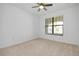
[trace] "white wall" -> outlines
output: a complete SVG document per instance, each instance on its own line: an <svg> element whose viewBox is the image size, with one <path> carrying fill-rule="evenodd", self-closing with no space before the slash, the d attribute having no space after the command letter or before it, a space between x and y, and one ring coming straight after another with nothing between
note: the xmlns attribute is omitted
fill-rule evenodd
<svg viewBox="0 0 79 59"><path fill-rule="evenodd" d="M39 28L40 24L40 16L36 15L38 16L35 16L35 18L33 22L34 23L34 27L32 28L34 28L34 32L35 38L38 38L39 36L40 28L39 30L40 26Z"/></svg>
<svg viewBox="0 0 79 59"><path fill-rule="evenodd" d="M49 13L46 15L41 15L41 17L37 16L39 15L30 14L27 10L25 11L21 9L16 7L16 6L5 4L0 4L0 48L6 47L12 45L20 43L26 41L28 41L35 38L40 37L48 39L53 40L64 42L75 44L78 44L79 46L79 38L78 40L79 36L78 37L79 31L78 33L79 29L79 25L78 27L79 23L78 23L79 21L79 16L78 18L79 14L79 6L75 7L73 7L61 10L55 12ZM46 35L45 32L45 18L56 16L60 16L58 15L63 15L64 17L64 36Z"/></svg>
<svg viewBox="0 0 79 59"><path fill-rule="evenodd" d="M78 21L78 16L77 15L78 11L77 7L78 8L77 6L75 6L61 10L50 13L47 14L41 17L40 24L40 37L44 38L48 39L47 38L51 40L54 40L62 42L75 44L79 45L79 41L78 32L78 26L79 28L78 24L77 19ZM48 35L46 35L45 32L45 18L47 18L55 16L59 16L62 15L64 16L64 36Z"/></svg>
<svg viewBox="0 0 79 59"><path fill-rule="evenodd" d="M78 38L79 38L79 4L78 4L78 7L77 7L78 9L77 9L77 17L78 17L78 19L77 19L77 24L78 24L78 26L77 27L78 29L77 30L78 31L77 34L78 34ZM79 44L79 41L78 41L78 44ZM78 39L79 40L79 39Z"/></svg>
<svg viewBox="0 0 79 59"><path fill-rule="evenodd" d="M19 43L33 39L34 39L37 34L34 32L35 28L35 23L37 22L34 22L37 18L34 17L34 15L30 14L26 11L26 12L14 6L6 4L0 4L0 48L6 47L11 45Z"/></svg>

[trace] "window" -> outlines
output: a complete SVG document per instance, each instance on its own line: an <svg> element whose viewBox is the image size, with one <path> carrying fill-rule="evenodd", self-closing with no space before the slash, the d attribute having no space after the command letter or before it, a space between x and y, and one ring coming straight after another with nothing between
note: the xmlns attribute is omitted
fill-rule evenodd
<svg viewBox="0 0 79 59"><path fill-rule="evenodd" d="M52 34L57 35L63 35L63 16L56 16L58 17L54 17L45 19L45 33L47 34L49 34L54 35Z"/></svg>

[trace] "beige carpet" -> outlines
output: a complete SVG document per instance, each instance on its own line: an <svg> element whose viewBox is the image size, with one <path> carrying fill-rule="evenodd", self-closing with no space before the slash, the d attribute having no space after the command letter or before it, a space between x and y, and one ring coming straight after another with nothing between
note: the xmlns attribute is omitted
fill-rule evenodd
<svg viewBox="0 0 79 59"><path fill-rule="evenodd" d="M79 56L79 48L75 45L74 45L63 43L58 42L49 40L41 39L34 39L36 40L31 40L31 41L20 44L13 46L1 49L0 50L0 55L5 56Z"/></svg>

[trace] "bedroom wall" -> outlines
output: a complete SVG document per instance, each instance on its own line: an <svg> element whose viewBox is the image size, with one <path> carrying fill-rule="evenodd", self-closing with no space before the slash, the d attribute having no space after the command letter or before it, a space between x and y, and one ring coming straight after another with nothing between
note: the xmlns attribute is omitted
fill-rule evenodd
<svg viewBox="0 0 79 59"><path fill-rule="evenodd" d="M6 47L9 46L20 43L27 41L28 41L35 38L40 37L52 40L54 40L62 42L70 43L79 45L79 38L78 40L79 36L78 37L79 31L78 33L79 29L79 25L78 27L79 23L78 24L79 20L79 16L78 18L79 14L79 6L73 7L61 10L46 14L47 15L42 15L40 16L32 14L27 11L25 11L21 9L16 7L16 6L5 4L0 4L0 48ZM45 17L46 18L54 16L58 16L60 15L64 15L64 36L47 35L45 33L45 23L44 25L45 21Z"/></svg>
<svg viewBox="0 0 79 59"><path fill-rule="evenodd" d="M33 28L34 30L33 29L34 35L35 38L39 38L40 26L39 28L40 24L40 16L38 15L36 16L35 14L35 18L33 22L34 24Z"/></svg>
<svg viewBox="0 0 79 59"><path fill-rule="evenodd" d="M77 9L77 17L78 17L77 22L78 25L77 26L78 29L77 30L78 32L77 32L78 35L77 36L78 36L78 38L79 38L79 4L78 4L78 9ZM78 44L79 44L79 41L78 41ZM78 39L79 40L79 39Z"/></svg>
<svg viewBox="0 0 79 59"><path fill-rule="evenodd" d="M72 7L68 7L70 8L63 9L56 11L55 11L51 13L47 13L46 15L42 16L41 15L40 24L40 34L39 32L40 36L40 37L45 38L50 40L54 40L67 43L75 44L79 45L79 38L78 33L79 35L78 30L79 32L78 27L79 27L78 24L79 26L78 22L78 18L77 14L79 11L77 8L78 8L78 6L74 6ZM50 35L46 35L45 32L45 18L47 18L55 16L59 16L62 15L64 16L64 35L62 36Z"/></svg>
<svg viewBox="0 0 79 59"><path fill-rule="evenodd" d="M35 28L35 23L37 22L34 22L37 18L33 16L36 16L29 13L27 12L29 11L24 11L14 6L6 4L0 4L0 48L6 47L12 45L26 41L30 40L35 38L37 34L34 32Z"/></svg>

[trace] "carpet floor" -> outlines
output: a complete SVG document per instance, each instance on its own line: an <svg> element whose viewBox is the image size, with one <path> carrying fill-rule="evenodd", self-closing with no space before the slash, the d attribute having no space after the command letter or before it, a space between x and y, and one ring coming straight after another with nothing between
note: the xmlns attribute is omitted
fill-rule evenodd
<svg viewBox="0 0 79 59"><path fill-rule="evenodd" d="M79 56L79 50L78 46L70 44L58 42L50 40L42 39L38 38L40 39L36 39L23 43L19 44L5 48L0 49L0 55L3 56Z"/></svg>

